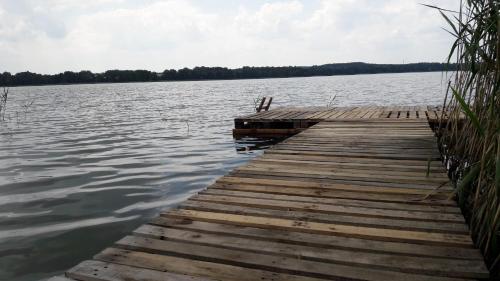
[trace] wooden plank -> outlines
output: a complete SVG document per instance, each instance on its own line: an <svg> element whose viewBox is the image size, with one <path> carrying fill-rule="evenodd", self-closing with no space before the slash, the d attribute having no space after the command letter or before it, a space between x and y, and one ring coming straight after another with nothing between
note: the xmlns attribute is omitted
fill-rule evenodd
<svg viewBox="0 0 500 281"><path fill-rule="evenodd" d="M308 113L307 112L299 111L295 112L293 113L295 114L290 115L289 118L292 119L302 119L302 116L304 116Z"/></svg>
<svg viewBox="0 0 500 281"><path fill-rule="evenodd" d="M345 138L340 136L336 139L328 142L328 138L316 136L313 137L309 136L303 136L299 134L291 140L287 140L282 144L288 144L309 145L324 146L325 148L332 147L346 147L344 148L358 147L377 148L389 150L399 150L399 151L407 149L428 149L436 152L437 145L433 144L429 142L416 142L412 140L403 140L393 141L389 140L369 139L358 140ZM380 143L385 140L388 143L385 146Z"/></svg>
<svg viewBox="0 0 500 281"><path fill-rule="evenodd" d="M300 150L313 151L336 152L342 152L355 153L360 152L368 154L375 153L382 154L387 153L385 154L398 153L396 154L404 153L408 155L412 155L431 154L431 156L435 156L438 152L437 149L431 148L408 148L384 147L365 145L366 146L358 145L322 145L320 148L319 145L313 143L309 144L297 143L286 143L282 144L274 145L274 149L289 150Z"/></svg>
<svg viewBox="0 0 500 281"><path fill-rule="evenodd" d="M300 115L300 112L292 111L288 111L290 112L285 112L281 115L279 115L276 119L279 121L283 121L287 120L292 121L293 117L299 113Z"/></svg>
<svg viewBox="0 0 500 281"><path fill-rule="evenodd" d="M412 195L418 195L443 194L448 195L450 191L444 191L437 187L431 188L423 186L392 185L388 184L374 183L358 181L357 183L340 183L333 181L326 182L317 180L313 181L309 178L275 177L256 177L245 174L236 173L217 180L218 183L239 184L245 184L265 186L271 186L291 188L313 188L333 191L337 192L342 191L346 191L359 192L361 197L365 193L381 193L385 195L397 195L401 194ZM453 202L439 202L443 204L449 204L455 206ZM407 196L403 202L412 203ZM424 196L411 197L415 199Z"/></svg>
<svg viewBox="0 0 500 281"><path fill-rule="evenodd" d="M402 108L401 106L400 114L399 118L408 119L409 117L410 112L409 114L409 112L411 107L407 106L403 106Z"/></svg>
<svg viewBox="0 0 500 281"><path fill-rule="evenodd" d="M350 251L339 249L330 249L317 247L289 244L282 242L272 242L239 237L230 237L193 231L168 228L153 226L144 226L133 232L141 236L154 239L180 242L192 244L205 245L220 248L263 254L284 256L288 258L295 258L300 257L301 260L317 261L330 263L351 265L372 268L387 269L402 272L432 275L463 277L468 277L472 278L482 276L486 271L483 261L473 260L463 260L408 256L401 256L395 257L389 254L368 252L363 255L352 255ZM185 249L179 249L181 252Z"/></svg>
<svg viewBox="0 0 500 281"><path fill-rule="evenodd" d="M167 255L156 254L113 248L109 248L95 256L95 259L100 261L138 267L167 272L171 272L211 278L218 280L239 280L246 281L265 280L288 281L286 280L297 281L301 280L308 281L316 281L325 280L304 276L298 276L291 274L279 273L263 270L242 267L215 262L202 261L190 258L183 258Z"/></svg>
<svg viewBox="0 0 500 281"><path fill-rule="evenodd" d="M417 128L421 129L428 128L428 124L424 121L416 120L411 120L404 122L398 120L382 119L383 120L391 120L381 122L377 119L379 121L365 120L361 120L364 122L359 122L356 120L350 120L350 122L340 122L343 120L326 120L316 125L314 128L402 128L400 129L409 128Z"/></svg>
<svg viewBox="0 0 500 281"><path fill-rule="evenodd" d="M410 205L448 206L455 206L453 201L447 200L450 196L451 192L433 191L417 189L393 188L385 188L381 191L378 187L341 184L339 185L333 185L333 188L313 188L298 186L292 187L276 185L246 184L230 184L218 183L216 188L221 188L239 191L249 191L260 192L265 194L298 195L303 195L345 200L356 199L373 202L394 203L402 203Z"/></svg>
<svg viewBox="0 0 500 281"><path fill-rule="evenodd" d="M272 154L268 154L264 157L259 157L252 161L252 163L283 163L286 165L295 165L299 166L306 165L310 165L320 167L322 166L330 168L342 168L365 169L371 169L386 170L399 171L422 172L428 172L426 171L441 173L445 171L440 162L436 161L430 162L429 165L419 165L415 164L399 165L396 163L392 164L391 162L376 163L350 162L338 160L334 158L330 160L323 158L317 161L315 159L305 158L299 158L287 157L286 155Z"/></svg>
<svg viewBox="0 0 500 281"><path fill-rule="evenodd" d="M313 120L320 119L319 116L321 116L326 113L324 112L327 110L322 110L315 112L308 116L307 118Z"/></svg>
<svg viewBox="0 0 500 281"><path fill-rule="evenodd" d="M323 121L329 120L332 119L338 120L337 119L341 118L341 116L346 114L346 113L350 111L344 108L339 108L334 111L334 112L327 120L326 117Z"/></svg>
<svg viewBox="0 0 500 281"><path fill-rule="evenodd" d="M437 148L436 144L430 141L430 139L424 139L420 142L411 139L391 140L383 140L387 143L384 146L379 139L374 138L358 139L348 138L340 135L335 138L334 139L320 136L305 136L300 134L293 138L285 140L284 143L306 143L322 145L328 146L329 145L360 145L378 147L399 146L403 145L408 148Z"/></svg>
<svg viewBox="0 0 500 281"><path fill-rule="evenodd" d="M219 212L231 214L248 215L254 216L269 217L297 220L305 220L313 222L332 223L359 226L418 231L464 234L469 234L468 228L463 223L449 222L443 222L421 221L393 218L370 217L354 216L350 214L339 214L332 216L328 214L307 212L291 210L287 210L276 208L271 208L264 206L251 207L247 206L241 206L225 202L218 202L190 200L184 203L179 207L182 209L211 212Z"/></svg>
<svg viewBox="0 0 500 281"><path fill-rule="evenodd" d="M457 207L441 206L413 205L404 203L376 202L363 200L328 198L315 196L297 195L289 194L284 195L276 194L269 194L247 190L242 191L240 190L229 190L223 186L215 184L209 189L200 192L200 194L205 194L244 197L247 198L256 198L274 200L281 200L289 202L302 202L326 204L336 206L343 206L358 207L393 210L403 210L414 211L461 214L460 210Z"/></svg>
<svg viewBox="0 0 500 281"><path fill-rule="evenodd" d="M288 201L264 199L258 198L226 196L209 194L197 194L192 200L197 200L206 201L243 206L268 208L272 209L291 210L307 212L313 212L329 214L347 215L380 218L394 218L410 220L423 221L446 222L465 223L463 216L460 214L440 213L416 211L411 211L392 209L391 210L383 209L348 206L314 203L295 201L292 202Z"/></svg>
<svg viewBox="0 0 500 281"><path fill-rule="evenodd" d="M432 186L435 186L449 182L449 179L440 175L431 173L427 177L425 173L417 174L412 174L403 172L387 173L375 173L368 170L359 170L354 174L352 173L356 170L350 169L317 169L304 167L303 170L297 167L273 165L257 165L249 164L233 170L236 172L240 171L245 172L268 172L267 174L283 175L300 176L306 175L309 177L318 177L336 179L351 179L364 180L376 182L410 183L423 184L428 184Z"/></svg>
<svg viewBox="0 0 500 281"><path fill-rule="evenodd" d="M344 122L355 123L363 123L370 124L377 123L396 124L401 124L406 123L410 125L420 123L420 124L425 122L425 120L421 120L401 119L397 120L393 119L383 118L365 119L367 120L352 118L342 118L340 119L330 120L326 120L323 122L330 123L340 123ZM351 111L353 110L349 111L347 112L353 112Z"/></svg>
<svg viewBox="0 0 500 281"><path fill-rule="evenodd" d="M284 120L288 119L285 117L291 114L293 114L296 112L290 111L279 111L281 112L276 112L275 115L272 116L273 121L278 120ZM271 117L266 117L269 118Z"/></svg>
<svg viewBox="0 0 500 281"><path fill-rule="evenodd" d="M335 236L301 232L292 232L276 229L263 228L199 221L191 219L178 219L169 217L167 212L166 216L158 217L153 219L152 224L164 227L196 231L196 232L214 234L235 237L240 237L264 241L281 242L296 245L302 245L330 249L337 249L350 250L359 254L368 252L373 253L383 253L397 256L436 257L454 259L479 260L483 259L478 249L471 248L449 247L443 246L393 242L361 239L352 237Z"/></svg>
<svg viewBox="0 0 500 281"><path fill-rule="evenodd" d="M84 281L121 281L128 280L143 281L150 280L173 281L214 281L215 279L200 277L190 276L168 272L136 267L135 265L131 266L117 264L93 260L83 262L69 270L66 274L74 279Z"/></svg>
<svg viewBox="0 0 500 281"><path fill-rule="evenodd" d="M316 116L317 119L327 119L325 118L336 111L332 109L328 109L326 110L325 110L317 115Z"/></svg>
<svg viewBox="0 0 500 281"><path fill-rule="evenodd" d="M312 233L345 236L370 239L374 240L415 243L420 243L430 245L434 245L464 247L473 247L471 239L468 235L453 234L431 233L412 231L373 228L365 227L322 223L274 218L269 218L209 212L186 210L171 210L168 215L179 218L191 218L204 221L213 222L223 222L238 225L258 227L271 227L277 229L284 229L292 231L310 232Z"/></svg>
<svg viewBox="0 0 500 281"><path fill-rule="evenodd" d="M356 114L353 115L353 118L357 118L362 119L363 116L367 114L367 109L365 108L359 108L356 110Z"/></svg>
<svg viewBox="0 0 500 281"><path fill-rule="evenodd" d="M418 147L412 148L405 148L385 147L346 144L344 145L338 144L326 145L319 147L321 145L313 143L309 144L299 143L287 143L285 144L275 145L273 150L287 150L304 151L327 152L335 152L343 154L352 153L363 153L368 156L372 155L397 154L402 154L410 156L413 158L424 155L434 159L440 159L435 155L439 155L436 149L432 148L422 148ZM400 157L400 159L405 159Z"/></svg>
<svg viewBox="0 0 500 281"><path fill-rule="evenodd" d="M232 176L242 178L272 180L293 180L300 183L312 181L322 184L339 185L371 187L376 187L404 189L411 189L428 190L429 194L425 197L431 197L435 200L439 200L436 198L441 198L440 193L444 196L451 197L452 191L449 187L449 183L435 184L405 182L396 182L381 180L376 181L367 179L350 178L345 176L341 177L315 175L278 172L262 171L234 171L229 174Z"/></svg>
<svg viewBox="0 0 500 281"><path fill-rule="evenodd" d="M313 127L303 135L316 135L320 136L331 135L335 134L336 135L349 136L357 134L358 135L364 135L367 137L374 138L382 136L389 136L398 135L405 137L421 137L419 136L428 137L432 137L435 135L431 132L426 130L418 130L414 128L402 129L395 129L393 130L377 128L370 129L356 128L348 128L344 129L338 128L329 128L327 129L319 127Z"/></svg>
<svg viewBox="0 0 500 281"><path fill-rule="evenodd" d="M370 280L423 280L425 277L428 280L442 280L441 278L427 275L401 273L399 272L360 267L355 267L339 264L332 265L331 263L305 260L296 256L292 257L268 255L233 249L227 249L218 247L201 245L164 240L153 239L149 238L128 236L117 242L118 246L128 249L155 254L171 254L189 257L200 260L216 261L222 264L227 264L260 269L283 273L293 274L297 276L308 276L320 278L346 278ZM473 278L479 276L476 272L462 272L466 277ZM461 263L466 263L469 261L464 261Z"/></svg>
<svg viewBox="0 0 500 281"><path fill-rule="evenodd" d="M310 155L319 156L328 156L347 157L370 158L383 159L406 160L404 159L413 160L439 160L441 156L437 155L412 155L388 154L380 153L372 155L367 155L361 152L360 153L352 152L332 152L310 151L282 150L275 149L277 150L270 150L266 153L275 154Z"/></svg>
<svg viewBox="0 0 500 281"><path fill-rule="evenodd" d="M410 130L406 132L402 130L396 130L391 132L387 131L375 130L371 132L369 131L357 131L351 130L347 131L335 130L322 130L318 132L315 132L315 128L311 128L310 130L304 132L303 136L307 136L312 135L326 137L334 137L340 135L344 137L350 137L361 136L373 138L377 139L381 138L396 137L404 139L414 138L419 137L428 137L430 138L434 136L434 134L428 131L424 132L419 132L415 130ZM369 134L369 136L365 135Z"/></svg>
<svg viewBox="0 0 500 281"><path fill-rule="evenodd" d="M368 170L348 168L330 168L311 165L301 167L292 165L286 165L282 163L276 164L270 164L259 162L252 162L236 170L241 170L272 171L294 173L302 173L306 172L313 175L345 176L350 177L367 178L376 179L380 178L387 179L394 179L395 181L402 180L412 182L423 182L430 183L435 182L439 183L448 182L449 180L446 174L436 172L427 174L421 171L415 172L391 171L374 169L372 170Z"/></svg>
<svg viewBox="0 0 500 281"><path fill-rule="evenodd" d="M415 106L411 106L407 109L409 110L409 114L408 118L411 119L417 119L417 108Z"/></svg>
<svg viewBox="0 0 500 281"><path fill-rule="evenodd" d="M321 146L326 148L333 147L356 148L375 148L389 150L421 149L426 149L431 150L437 152L437 145L427 142L420 143L411 140L407 141L389 142L384 145L377 141L371 141L370 139L362 140L349 140L345 138L340 138L333 140L329 141L325 138L301 136L297 136L297 138L288 139L282 142L282 144L292 144L308 146ZM392 146L394 144L401 144L405 147Z"/></svg>
<svg viewBox="0 0 500 281"><path fill-rule="evenodd" d="M333 119L342 114L343 112L344 111L336 110L332 110L329 114L324 117L325 120L329 119Z"/></svg>
<svg viewBox="0 0 500 281"><path fill-rule="evenodd" d="M374 109L372 113L368 118L386 118L388 115L388 113L385 109L378 107L375 109Z"/></svg>

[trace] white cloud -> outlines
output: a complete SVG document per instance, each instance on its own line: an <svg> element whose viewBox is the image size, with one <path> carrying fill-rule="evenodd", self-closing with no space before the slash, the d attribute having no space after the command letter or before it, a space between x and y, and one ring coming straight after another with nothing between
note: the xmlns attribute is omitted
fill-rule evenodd
<svg viewBox="0 0 500 281"><path fill-rule="evenodd" d="M160 71L166 68L192 67L197 65L238 67L244 65L306 65L332 62L363 61L383 63L393 63L423 61L442 61L446 56L451 40L441 28L445 24L436 11L422 6L417 0L398 0L370 1L366 0L310 1L275 1L263 2L256 6L243 1L236 6L222 6L221 1L214 2L212 9L208 10L198 2L174 0L164 1L109 0L87 1L67 0L27 1L4 0L0 5L0 71L6 70L14 72L26 70L47 73L86 69L101 71L114 68L127 69L143 68ZM440 1L439 5L452 8L455 0Z"/></svg>
<svg viewBox="0 0 500 281"><path fill-rule="evenodd" d="M251 35L277 36L279 37L287 35L295 22L295 17L302 11L303 7L301 3L297 1L293 1L289 2L264 3L259 10L255 12L241 8L237 15L234 18L234 24L236 29L244 34Z"/></svg>

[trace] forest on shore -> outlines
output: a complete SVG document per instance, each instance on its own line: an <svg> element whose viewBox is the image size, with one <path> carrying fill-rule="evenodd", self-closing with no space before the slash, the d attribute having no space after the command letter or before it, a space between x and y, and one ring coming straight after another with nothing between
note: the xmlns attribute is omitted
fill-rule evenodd
<svg viewBox="0 0 500 281"><path fill-rule="evenodd" d="M205 67L183 68L178 70L168 69L162 72L155 72L147 70L109 70L102 73L94 73L90 71L83 71L77 72L67 71L57 74L40 74L27 71L14 74L7 72L0 73L0 86L8 87L13 86L42 85L69 84L102 83L142 82L165 81L208 80L275 78L322 76L364 74L389 73L424 72L454 70L457 66L443 63L420 63L398 64L374 64L358 62L339 63L309 66L255 67L246 66L239 68L231 69L224 67Z"/></svg>

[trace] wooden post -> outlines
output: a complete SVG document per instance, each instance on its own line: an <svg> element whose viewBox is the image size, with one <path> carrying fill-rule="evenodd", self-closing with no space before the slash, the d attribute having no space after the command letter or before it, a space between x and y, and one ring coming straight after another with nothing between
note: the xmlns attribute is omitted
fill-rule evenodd
<svg viewBox="0 0 500 281"><path fill-rule="evenodd" d="M266 108L265 106L265 111L268 111L273 99L273 97L270 97L268 101Z"/></svg>
<svg viewBox="0 0 500 281"><path fill-rule="evenodd" d="M256 112L260 112L262 109L266 99L266 97L263 97L258 108L256 108Z"/></svg>

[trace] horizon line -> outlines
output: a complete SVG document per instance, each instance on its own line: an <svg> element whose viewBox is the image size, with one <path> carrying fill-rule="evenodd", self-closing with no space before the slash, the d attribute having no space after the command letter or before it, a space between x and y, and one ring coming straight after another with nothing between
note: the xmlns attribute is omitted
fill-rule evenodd
<svg viewBox="0 0 500 281"><path fill-rule="evenodd" d="M303 68L319 66L331 65L354 64L381 65L401 65L424 64L453 64L453 63L429 61L394 63L375 63L360 61L353 61L349 62L338 62L318 64L304 65L255 65L251 66L249 65L245 65L237 67L221 66L206 66L202 65L190 67L185 66L180 68L166 68L160 71L150 70L143 68L111 68L101 71L91 70L87 69L73 70L66 70L57 72L47 73L38 72L29 70L25 70L21 71L11 72L7 70L0 71L0 74L9 73L13 75L20 73L31 73L43 75L53 75L62 74L66 72L71 72L75 73L84 72L91 72L95 74L100 74L104 73L108 71L148 71L154 73L162 73L167 70L174 70L178 71L184 69L207 68L220 68L224 69L233 70L247 68L277 68L292 67Z"/></svg>

